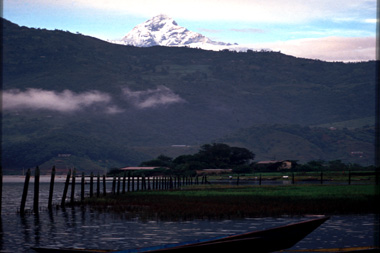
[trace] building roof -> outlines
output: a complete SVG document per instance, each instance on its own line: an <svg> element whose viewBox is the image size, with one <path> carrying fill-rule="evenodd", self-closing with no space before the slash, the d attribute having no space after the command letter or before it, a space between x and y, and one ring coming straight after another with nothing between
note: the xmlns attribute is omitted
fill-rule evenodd
<svg viewBox="0 0 380 253"><path fill-rule="evenodd" d="M282 162L284 161L275 161L271 160L273 161L261 161L256 163L259 164L270 164L275 163Z"/></svg>
<svg viewBox="0 0 380 253"><path fill-rule="evenodd" d="M276 163L291 162L288 160L272 160L268 161L260 161L256 163L258 164L271 164Z"/></svg>
<svg viewBox="0 0 380 253"><path fill-rule="evenodd" d="M160 168L158 167L123 167L125 168L120 168L120 170L126 170L124 171L129 170L153 170L157 168Z"/></svg>

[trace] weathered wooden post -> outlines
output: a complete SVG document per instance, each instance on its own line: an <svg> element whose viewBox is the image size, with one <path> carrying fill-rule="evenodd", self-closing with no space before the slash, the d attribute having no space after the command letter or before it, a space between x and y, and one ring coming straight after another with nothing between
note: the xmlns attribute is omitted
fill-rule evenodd
<svg viewBox="0 0 380 253"><path fill-rule="evenodd" d="M97 198L101 197L100 196L100 174L98 171L96 181L97 181L96 184L97 185L96 194Z"/></svg>
<svg viewBox="0 0 380 253"><path fill-rule="evenodd" d="M52 203L54 187L55 175L55 166L53 166L51 174L50 187L49 193L48 206L48 210L51 211L52 209Z"/></svg>
<svg viewBox="0 0 380 253"><path fill-rule="evenodd" d="M132 178L132 186L131 191L134 192L135 190L134 177L133 175Z"/></svg>
<svg viewBox="0 0 380 253"><path fill-rule="evenodd" d="M123 188L122 193L125 194L126 190L125 192L126 186L126 173L124 170L123 177Z"/></svg>
<svg viewBox="0 0 380 253"><path fill-rule="evenodd" d="M239 185L239 176L238 174L237 179L236 185Z"/></svg>
<svg viewBox="0 0 380 253"><path fill-rule="evenodd" d="M34 213L38 213L39 203L39 190L40 172L38 165L35 170L35 174L34 191L34 200L33 209Z"/></svg>
<svg viewBox="0 0 380 253"><path fill-rule="evenodd" d="M128 181L127 185L128 183L127 188L127 192L130 192L131 187L130 189L131 177L131 173L132 172L128 171Z"/></svg>
<svg viewBox="0 0 380 253"><path fill-rule="evenodd" d="M84 172L82 172L81 183L81 201L83 204L85 193L85 177Z"/></svg>
<svg viewBox="0 0 380 253"><path fill-rule="evenodd" d="M93 196L93 172L91 172L90 177L90 198L94 197Z"/></svg>
<svg viewBox="0 0 380 253"><path fill-rule="evenodd" d="M149 175L147 180L149 180L147 182L148 186L148 190L151 190L150 179Z"/></svg>
<svg viewBox="0 0 380 253"><path fill-rule="evenodd" d="M21 203L20 209L20 213L22 216L25 212L25 206L28 190L29 183L30 179L30 175L31 173L29 168L26 173L26 175L24 185L22 198Z"/></svg>
<svg viewBox="0 0 380 253"><path fill-rule="evenodd" d="M106 196L106 177L103 173L103 196Z"/></svg>
<svg viewBox="0 0 380 253"><path fill-rule="evenodd" d="M64 207L65 206L65 202L68 189L70 179L71 175L71 170L69 170L67 174L67 175L64 188L63 194L61 202L61 207Z"/></svg>
<svg viewBox="0 0 380 253"><path fill-rule="evenodd" d="M121 194L120 193L120 181L121 179L119 174L117 184L117 195Z"/></svg>
<svg viewBox="0 0 380 253"><path fill-rule="evenodd" d="M259 185L261 185L262 181L262 175L260 173L259 180Z"/></svg>
<svg viewBox="0 0 380 253"><path fill-rule="evenodd" d="M70 203L73 204L74 204L75 196L75 187L76 181L75 183L76 179L76 170L75 168L73 169L72 178L71 192L71 196Z"/></svg>
<svg viewBox="0 0 380 253"><path fill-rule="evenodd" d="M116 177L114 174L112 184L112 194L115 195L116 191L115 193L116 181Z"/></svg>
<svg viewBox="0 0 380 253"><path fill-rule="evenodd" d="M142 187L141 187L144 192L146 189L146 179L144 173L142 176Z"/></svg>
<svg viewBox="0 0 380 253"><path fill-rule="evenodd" d="M294 173L292 173L292 184L295 184Z"/></svg>

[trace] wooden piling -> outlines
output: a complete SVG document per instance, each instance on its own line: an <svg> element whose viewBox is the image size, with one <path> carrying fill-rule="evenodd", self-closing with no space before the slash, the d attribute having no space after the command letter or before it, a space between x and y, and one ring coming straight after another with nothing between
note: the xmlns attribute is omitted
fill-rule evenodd
<svg viewBox="0 0 380 253"><path fill-rule="evenodd" d="M30 175L31 173L29 168L26 173L24 185L22 198L21 203L20 209L20 213L22 216L25 212L25 206L28 190L29 183L30 179Z"/></svg>
<svg viewBox="0 0 380 253"><path fill-rule="evenodd" d="M73 204L74 204L75 196L75 192L76 176L76 169L74 168L72 173L72 177L71 192L71 196L70 203Z"/></svg>
<svg viewBox="0 0 380 253"><path fill-rule="evenodd" d="M123 177L123 186L122 193L125 194L126 190L125 192L126 186L126 173L124 170Z"/></svg>
<svg viewBox="0 0 380 253"><path fill-rule="evenodd" d="M100 175L98 171L97 178L97 198L101 197L100 196Z"/></svg>
<svg viewBox="0 0 380 253"><path fill-rule="evenodd" d="M132 172L128 171L128 179L127 188L127 192L130 192L130 188L131 178L131 173Z"/></svg>
<svg viewBox="0 0 380 253"><path fill-rule="evenodd" d="M85 201L84 200L85 192L85 177L84 172L82 172L81 183L81 202Z"/></svg>
<svg viewBox="0 0 380 253"><path fill-rule="evenodd" d="M103 196L106 196L106 177L107 176L103 175Z"/></svg>
<svg viewBox="0 0 380 253"><path fill-rule="evenodd" d="M40 172L38 165L35 170L35 174L34 191L34 198L33 211L36 215L37 214L39 210L38 211L39 205L39 190Z"/></svg>
<svg viewBox="0 0 380 253"><path fill-rule="evenodd" d="M292 172L292 184L295 184L294 172L293 174Z"/></svg>
<svg viewBox="0 0 380 253"><path fill-rule="evenodd" d="M144 190L144 175L142 175L140 181L141 179L140 189L143 190Z"/></svg>
<svg viewBox="0 0 380 253"><path fill-rule="evenodd" d="M115 192L116 182L116 177L114 174L112 184L112 194L115 195L116 191Z"/></svg>
<svg viewBox="0 0 380 253"><path fill-rule="evenodd" d="M50 187L49 193L48 206L48 210L51 211L52 209L52 203L54 187L55 175L55 166L53 166L51 174Z"/></svg>
<svg viewBox="0 0 380 253"><path fill-rule="evenodd" d="M71 170L69 170L67 174L67 175L64 188L63 194L61 202L61 207L64 207L65 206L65 202L67 193L70 180L71 174Z"/></svg>
<svg viewBox="0 0 380 253"><path fill-rule="evenodd" d="M117 195L121 194L120 193L120 180L121 180L120 176L118 176L117 189Z"/></svg>
<svg viewBox="0 0 380 253"><path fill-rule="evenodd" d="M94 197L93 196L93 172L91 172L90 177L90 198Z"/></svg>

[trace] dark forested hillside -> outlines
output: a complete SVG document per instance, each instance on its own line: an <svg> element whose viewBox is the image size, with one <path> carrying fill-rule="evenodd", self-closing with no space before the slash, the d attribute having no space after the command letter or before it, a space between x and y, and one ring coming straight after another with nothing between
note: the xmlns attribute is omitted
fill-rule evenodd
<svg viewBox="0 0 380 253"><path fill-rule="evenodd" d="M303 163L313 160L322 160L329 161L338 160L365 165L370 165L374 159L374 151L373 149L375 132L374 127L369 126L353 129L342 128L344 129L314 127L310 127L297 125L261 125L242 129L219 140L219 141L236 145L250 149L263 160L297 160Z"/></svg>
<svg viewBox="0 0 380 253"><path fill-rule="evenodd" d="M86 36L57 30L31 29L3 20L3 167L29 167L44 163L63 153L67 153L93 161L102 161L101 166L120 166L137 164L151 154L141 153L144 148L160 153L159 147L170 147L174 145L188 145L197 146L217 140L242 128L247 129L253 125L264 124L296 124L305 126L346 121L357 121L374 116L375 62L350 63L332 62L296 58L276 52L250 52L242 53L224 51L218 52L195 49L162 47L140 48L112 44ZM294 157L314 157L311 150L307 155L299 154ZM273 150L264 157L275 155ZM335 156L330 149L329 155Z"/></svg>

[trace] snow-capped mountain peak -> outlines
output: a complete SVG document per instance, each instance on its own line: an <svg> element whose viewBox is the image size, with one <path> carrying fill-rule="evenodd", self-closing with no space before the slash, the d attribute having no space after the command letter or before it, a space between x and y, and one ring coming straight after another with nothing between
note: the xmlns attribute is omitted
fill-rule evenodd
<svg viewBox="0 0 380 253"><path fill-rule="evenodd" d="M162 14L150 19L136 26L125 36L119 41L113 41L116 43L141 47L147 47L159 45L162 46L184 46L205 48L219 46L223 46L227 47L232 44L227 43L213 41L199 33L190 31L184 27L179 26L176 21L166 15Z"/></svg>

